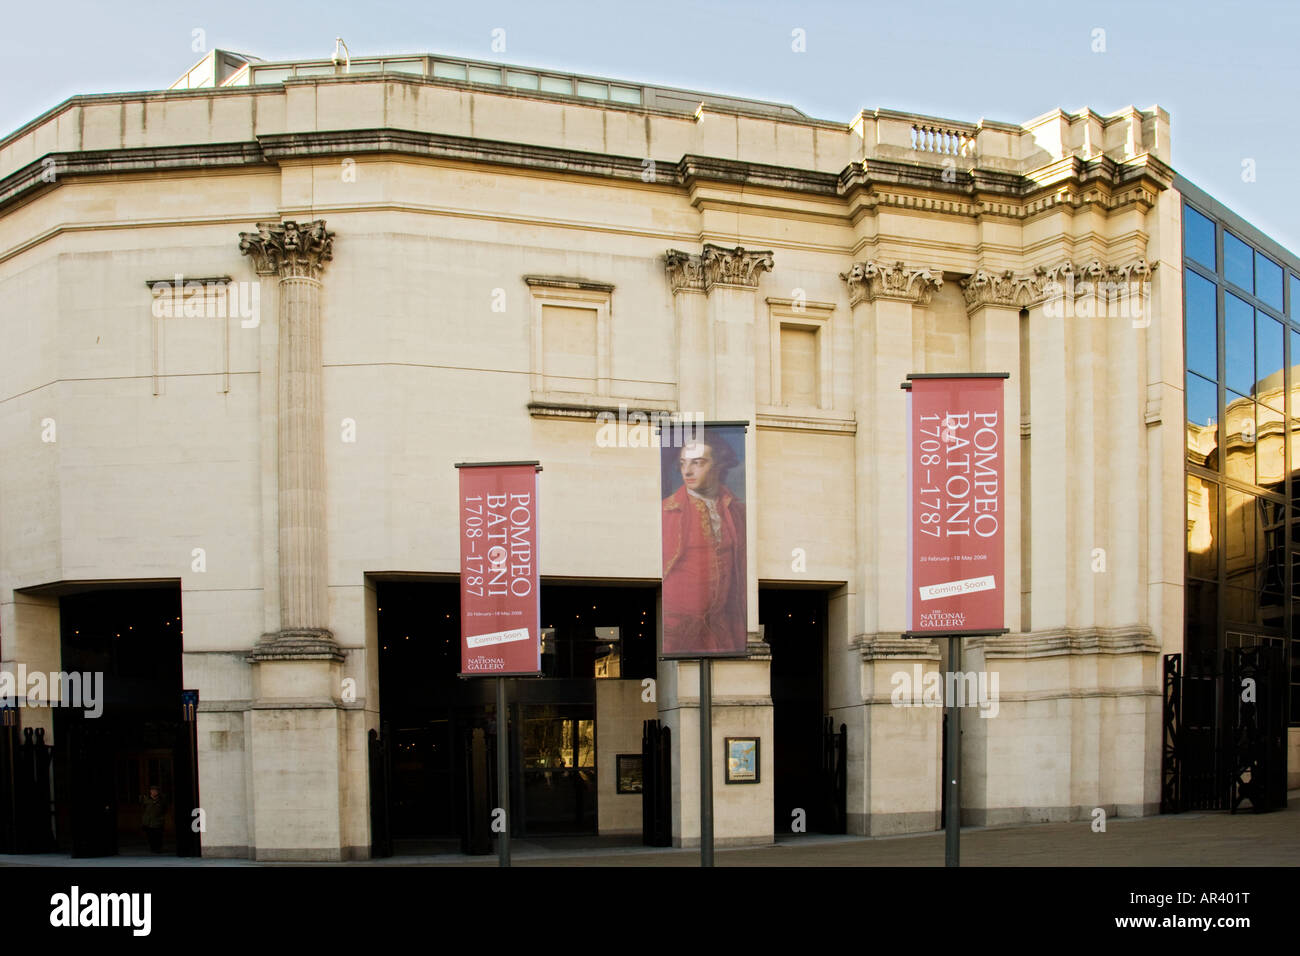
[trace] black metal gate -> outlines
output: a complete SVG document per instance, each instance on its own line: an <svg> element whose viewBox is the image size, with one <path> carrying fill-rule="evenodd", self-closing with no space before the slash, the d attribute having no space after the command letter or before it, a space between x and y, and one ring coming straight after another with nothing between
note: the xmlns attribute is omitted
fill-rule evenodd
<svg viewBox="0 0 1300 956"><path fill-rule="evenodd" d="M1275 645L1260 645L1230 652L1226 661L1224 699L1229 705L1227 721L1231 734L1228 749L1229 809L1235 813L1247 800L1255 813L1286 808L1286 736L1285 697L1288 684L1283 648Z"/></svg>
<svg viewBox="0 0 1300 956"><path fill-rule="evenodd" d="M393 853L390 820L389 786L391 778L388 729L385 725L383 736L375 728L368 731L370 810L371 840L370 857L375 858L391 857Z"/></svg>
<svg viewBox="0 0 1300 956"><path fill-rule="evenodd" d="M54 849L53 804L51 786L51 767L54 747L46 743L44 728L20 728L17 707L0 708L0 852L21 854L49 852Z"/></svg>
<svg viewBox="0 0 1300 956"><path fill-rule="evenodd" d="M671 789L671 729L656 719L643 721L642 765L643 843L649 846L672 846Z"/></svg>
<svg viewBox="0 0 1300 956"><path fill-rule="evenodd" d="M816 827L820 832L832 834L843 834L847 832L847 726L841 722L838 732L834 728L833 717L827 716L823 720L821 771L823 798L822 818L816 822Z"/></svg>
<svg viewBox="0 0 1300 956"><path fill-rule="evenodd" d="M1188 667L1183 654L1164 656L1162 773L1161 813L1175 813L1191 810L1229 810L1235 813L1246 802L1255 813L1280 809L1286 806L1285 696L1287 685L1282 647L1262 645L1224 650Z"/></svg>
<svg viewBox="0 0 1300 956"><path fill-rule="evenodd" d="M176 730L176 737L173 749L173 785L176 791L174 810L174 826L178 857L201 857L201 837L200 820L202 816L199 789L197 735L197 712L199 697L198 690L186 689L181 692L182 719Z"/></svg>

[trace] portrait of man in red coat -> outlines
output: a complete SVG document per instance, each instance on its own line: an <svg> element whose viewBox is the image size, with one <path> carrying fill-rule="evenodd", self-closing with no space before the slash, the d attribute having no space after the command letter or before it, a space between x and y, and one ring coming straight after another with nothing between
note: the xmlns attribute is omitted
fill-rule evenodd
<svg viewBox="0 0 1300 956"><path fill-rule="evenodd" d="M662 500L663 553L663 655L676 657L744 655L747 639L746 542L745 506L728 485L729 479L743 489L744 473L735 450L718 432L707 432L677 448L663 448L663 456L675 455L682 484Z"/></svg>

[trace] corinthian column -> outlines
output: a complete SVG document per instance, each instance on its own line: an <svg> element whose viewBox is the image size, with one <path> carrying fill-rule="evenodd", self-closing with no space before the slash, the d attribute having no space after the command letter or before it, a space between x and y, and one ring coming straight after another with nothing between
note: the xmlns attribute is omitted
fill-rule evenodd
<svg viewBox="0 0 1300 956"><path fill-rule="evenodd" d="M319 310L320 276L326 262L331 261L333 233L327 232L323 219L308 223L258 223L256 233L240 233L240 251L252 258L259 276L278 276L278 530L280 598L280 632L265 637L252 658L292 656L338 655L329 627L327 581L321 353Z"/></svg>

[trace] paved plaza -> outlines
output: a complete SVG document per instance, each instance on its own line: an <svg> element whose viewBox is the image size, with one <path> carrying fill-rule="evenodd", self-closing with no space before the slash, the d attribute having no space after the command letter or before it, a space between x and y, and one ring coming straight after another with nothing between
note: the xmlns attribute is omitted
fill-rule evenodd
<svg viewBox="0 0 1300 956"><path fill-rule="evenodd" d="M961 839L962 866L1162 866L1175 867L1300 866L1300 791L1291 791L1286 810L1266 814L1214 812L1108 819L1105 833L1093 832L1090 821L993 828L963 828ZM829 866L941 867L944 863L944 833L934 833L881 838L812 835L781 838L774 846L716 850L715 865L764 867ZM699 849L653 849L637 845L593 846L591 840L558 838L551 840L515 840L512 844L513 863L518 866L601 866L664 867L698 865ZM166 855L72 859L65 854L0 855L0 866L203 866L276 866L243 860L183 859ZM335 865L348 866L496 866L496 856L469 857L454 853L405 854L386 859Z"/></svg>

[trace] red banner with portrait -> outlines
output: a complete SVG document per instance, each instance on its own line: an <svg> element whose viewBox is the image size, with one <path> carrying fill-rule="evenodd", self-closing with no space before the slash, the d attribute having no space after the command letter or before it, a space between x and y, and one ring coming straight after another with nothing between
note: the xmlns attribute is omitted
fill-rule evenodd
<svg viewBox="0 0 1300 956"><path fill-rule="evenodd" d="M537 466L536 462L499 464L460 464L459 469L460 550L461 676L535 676L541 671L540 612L537 518Z"/></svg>
<svg viewBox="0 0 1300 956"><path fill-rule="evenodd" d="M909 544L908 625L909 632L1001 632L1004 628L1005 579L1004 574L1005 492L1004 473L1004 375L912 378L908 401Z"/></svg>
<svg viewBox="0 0 1300 956"><path fill-rule="evenodd" d="M747 652L747 537L745 495L745 424L705 424L682 430L664 429L661 435L661 477L663 658L744 657Z"/></svg>

